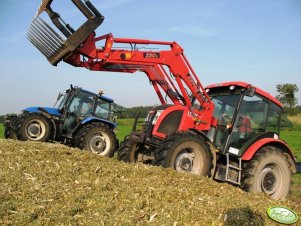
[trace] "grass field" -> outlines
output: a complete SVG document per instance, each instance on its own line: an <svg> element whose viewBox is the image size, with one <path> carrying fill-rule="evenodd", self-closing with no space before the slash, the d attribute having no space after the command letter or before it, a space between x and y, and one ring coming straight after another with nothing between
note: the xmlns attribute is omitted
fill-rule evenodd
<svg viewBox="0 0 301 226"><path fill-rule="evenodd" d="M0 122L0 138L3 138L4 136L4 128L2 124Z"/></svg>
<svg viewBox="0 0 301 226"><path fill-rule="evenodd" d="M122 141L126 135L130 134L131 131L134 123L134 119L118 119L117 124L118 124L116 132L116 135L120 142L121 141Z"/></svg>
<svg viewBox="0 0 301 226"><path fill-rule="evenodd" d="M295 155L296 155L298 160L301 161L301 131L281 131L280 137L287 142L288 145L292 150L294 154Z"/></svg>
<svg viewBox="0 0 301 226"><path fill-rule="evenodd" d="M292 123L301 125L301 114L299 114L295 116L288 116L288 118Z"/></svg>
<svg viewBox="0 0 301 226"><path fill-rule="evenodd" d="M287 142L289 147L293 150L294 155L297 156L297 161L301 162L301 131L282 131L280 137ZM295 174L293 177L293 183L291 187L291 193L288 198L292 200L301 200L301 174Z"/></svg>

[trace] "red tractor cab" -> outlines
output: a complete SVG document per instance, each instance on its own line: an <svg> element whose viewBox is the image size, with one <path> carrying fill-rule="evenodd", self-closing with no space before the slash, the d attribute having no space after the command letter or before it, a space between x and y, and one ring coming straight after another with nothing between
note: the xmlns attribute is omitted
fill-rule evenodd
<svg viewBox="0 0 301 226"><path fill-rule="evenodd" d="M241 82L227 82L208 86L206 90L214 104L214 110L213 117L217 119L216 130L214 134L209 134L210 139L219 150L224 153L228 152L237 155L242 156L250 145L259 139L266 138L272 138L279 142L280 122L282 112L282 105L278 100L262 90L249 84Z"/></svg>

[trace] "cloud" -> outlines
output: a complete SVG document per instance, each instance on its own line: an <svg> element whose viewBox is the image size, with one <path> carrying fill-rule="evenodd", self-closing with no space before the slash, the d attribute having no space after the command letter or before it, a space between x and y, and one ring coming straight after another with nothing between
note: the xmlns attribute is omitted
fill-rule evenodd
<svg viewBox="0 0 301 226"><path fill-rule="evenodd" d="M173 32L179 33L187 35L206 38L207 37L216 37L218 36L217 33L210 29L205 27L197 26L199 25L183 24L185 25L180 25L169 27L171 28L167 29Z"/></svg>

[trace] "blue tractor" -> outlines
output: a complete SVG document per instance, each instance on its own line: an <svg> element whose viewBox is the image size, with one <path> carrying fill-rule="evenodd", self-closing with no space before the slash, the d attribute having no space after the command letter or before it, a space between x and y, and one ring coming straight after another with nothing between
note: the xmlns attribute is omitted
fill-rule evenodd
<svg viewBox="0 0 301 226"><path fill-rule="evenodd" d="M54 141L60 142L78 148L98 153L101 155L111 157L113 156L118 147L118 141L114 132L117 125L114 118L113 113L121 106L114 104L113 100L104 96L102 92L95 94L78 87L73 87L71 84L71 87L58 95L56 106L55 108L43 107L30 107L23 110L19 115L13 114L7 115L4 123L5 129L5 138L10 139L17 139L23 141L37 141L41 142Z"/></svg>

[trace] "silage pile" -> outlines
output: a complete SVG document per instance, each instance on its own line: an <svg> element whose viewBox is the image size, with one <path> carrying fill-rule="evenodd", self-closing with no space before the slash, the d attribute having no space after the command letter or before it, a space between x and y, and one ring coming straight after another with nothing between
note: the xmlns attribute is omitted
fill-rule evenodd
<svg viewBox="0 0 301 226"><path fill-rule="evenodd" d="M301 208L291 203L273 201L263 195L251 194L246 193L230 185L217 183L210 179L181 173L156 167L123 163L94 154L56 144L51 144L5 140L0 140L0 225L28 225L32 224L39 225L136 225L235 225L257 225L274 224L266 215L266 209L271 206L278 205L285 205L292 208L300 213Z"/></svg>

